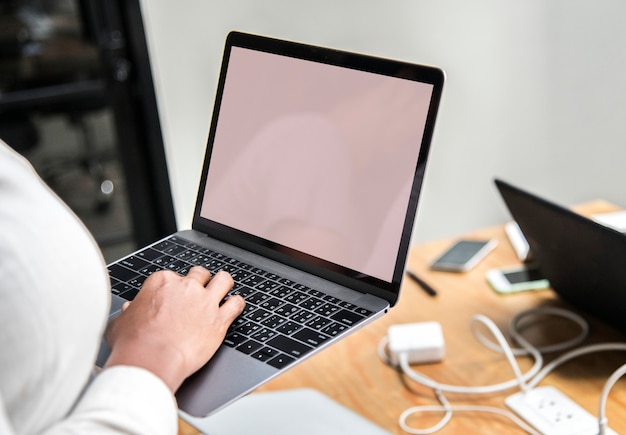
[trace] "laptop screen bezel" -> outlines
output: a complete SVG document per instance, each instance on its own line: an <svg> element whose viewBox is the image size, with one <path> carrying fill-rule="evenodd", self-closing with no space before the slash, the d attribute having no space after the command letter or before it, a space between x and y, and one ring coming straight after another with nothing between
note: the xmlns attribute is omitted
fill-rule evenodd
<svg viewBox="0 0 626 435"><path fill-rule="evenodd" d="M206 151L194 214L192 228L214 238L321 277L347 287L366 293L371 293L386 300L393 306L397 301L406 261L415 217L437 114L440 102L444 79L444 74L441 69L429 66L419 65L338 50L304 44L233 31L227 36L216 94L213 113L209 131ZM273 242L240 231L201 216L202 201L207 179L209 162L213 148L230 55L232 47L239 47L368 72L432 84L432 94L417 162L415 169L415 173L392 278L390 282L355 271L345 267L330 263L300 252L295 255L288 255L296 252L292 249L281 246L279 250ZM319 265L325 263L326 268Z"/></svg>

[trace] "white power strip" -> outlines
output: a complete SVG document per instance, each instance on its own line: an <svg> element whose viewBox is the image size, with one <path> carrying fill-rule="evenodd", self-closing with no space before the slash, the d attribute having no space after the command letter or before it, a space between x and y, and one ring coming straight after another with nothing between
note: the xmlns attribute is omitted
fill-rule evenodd
<svg viewBox="0 0 626 435"><path fill-rule="evenodd" d="M544 435L597 435L599 430L598 419L557 389L550 386L536 387L528 392L520 392L508 397L505 401L506 405L531 425ZM605 434L617 435L613 430L607 428Z"/></svg>

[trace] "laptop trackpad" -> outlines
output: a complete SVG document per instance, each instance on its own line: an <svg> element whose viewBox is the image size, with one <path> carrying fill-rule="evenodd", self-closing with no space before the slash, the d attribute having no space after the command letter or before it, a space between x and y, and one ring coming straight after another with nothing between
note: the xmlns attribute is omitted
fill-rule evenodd
<svg viewBox="0 0 626 435"><path fill-rule="evenodd" d="M186 380L176 394L179 408L186 413L198 417L205 417L251 391L265 381L277 374L279 370L265 363L259 361L230 347L222 346L210 361L203 368Z"/></svg>

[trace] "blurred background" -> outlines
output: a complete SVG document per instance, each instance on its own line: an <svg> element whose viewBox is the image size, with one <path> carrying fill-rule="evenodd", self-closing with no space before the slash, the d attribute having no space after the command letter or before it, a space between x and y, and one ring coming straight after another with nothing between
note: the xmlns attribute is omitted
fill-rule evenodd
<svg viewBox="0 0 626 435"><path fill-rule="evenodd" d="M91 230L109 261L174 230L176 226L149 58L139 1L73 0L3 0L0 4L0 138L29 159L42 178L66 201Z"/></svg>
<svg viewBox="0 0 626 435"><path fill-rule="evenodd" d="M622 166L626 158L626 28L621 22L626 13L626 3L618 0L572 0L505 2L498 0L388 0L335 1L253 0L225 1L187 0L183 5L154 0L143 2L148 38L179 226L189 226L225 34L233 29L438 66L448 73L414 234L415 242L456 235L481 227L503 223L509 217L493 185L492 179L496 175L567 206L601 197L626 207L626 176Z"/></svg>
<svg viewBox="0 0 626 435"><path fill-rule="evenodd" d="M414 242L423 242L505 222L509 217L491 181L498 176L566 206L601 197L626 207L626 177L622 168L626 155L626 28L622 25L626 4L618 0L571 0L508 2L497 0L358 0L265 0L187 0L180 2L133 0L39 0L0 2L0 136L30 159L48 182L78 211L111 258L171 230L190 226L225 35L232 29L442 67L448 74L414 233Z"/></svg>

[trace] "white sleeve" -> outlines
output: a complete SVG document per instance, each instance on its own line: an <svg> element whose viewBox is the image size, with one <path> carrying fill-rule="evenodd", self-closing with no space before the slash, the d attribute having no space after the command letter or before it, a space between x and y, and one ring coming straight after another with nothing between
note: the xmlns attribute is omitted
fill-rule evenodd
<svg viewBox="0 0 626 435"><path fill-rule="evenodd" d="M165 434L169 435L176 434L178 421L175 400L167 386L155 375L144 369L128 366L115 366L104 370L97 375L88 387L74 409L67 418L45 431L42 435L77 434L137 434L156 435Z"/></svg>
<svg viewBox="0 0 626 435"><path fill-rule="evenodd" d="M111 367L92 377L93 367L108 315L110 298L109 279L103 258L93 238L78 219L39 178L27 161L0 141L0 350L0 434L176 434L177 422L176 403L168 387L150 371L131 367Z"/></svg>
<svg viewBox="0 0 626 435"><path fill-rule="evenodd" d="M111 435L128 434L145 435L176 435L178 428L178 418L175 400L168 388L160 379L150 372L140 368L128 366L116 366L101 371L88 387L72 412L65 418L43 431L40 435L76 435L80 434ZM18 433L11 425L1 395L0 398L0 435L13 435Z"/></svg>

